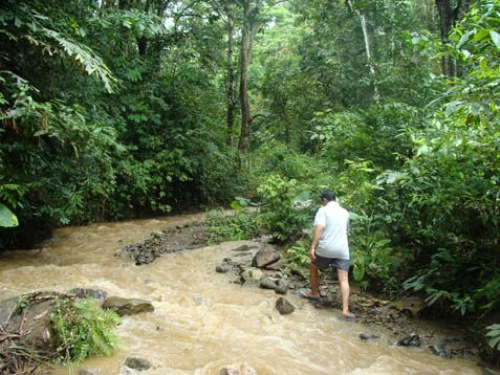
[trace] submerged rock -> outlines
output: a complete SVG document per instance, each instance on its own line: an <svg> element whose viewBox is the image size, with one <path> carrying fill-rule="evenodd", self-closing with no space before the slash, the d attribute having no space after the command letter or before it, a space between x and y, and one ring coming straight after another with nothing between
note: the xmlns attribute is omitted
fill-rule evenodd
<svg viewBox="0 0 500 375"><path fill-rule="evenodd" d="M242 363L238 364L233 364L225 366L219 370L218 375L257 375L257 372L251 367L247 364L245 363Z"/></svg>
<svg viewBox="0 0 500 375"><path fill-rule="evenodd" d="M420 347L421 344L419 335L415 334L416 333L413 333L406 335L397 342L398 346L415 347Z"/></svg>
<svg viewBox="0 0 500 375"><path fill-rule="evenodd" d="M450 359L452 356L452 354L450 350L445 349L445 348L443 345L439 344L435 344L430 347L431 350L434 354L446 359Z"/></svg>
<svg viewBox="0 0 500 375"><path fill-rule="evenodd" d="M125 366L132 369L140 371L147 370L151 368L152 366L150 362L146 359L136 356L129 356L125 361Z"/></svg>
<svg viewBox="0 0 500 375"><path fill-rule="evenodd" d="M102 306L103 309L108 309L116 312L119 316L129 315L133 315L145 312L153 312L154 308L151 302L145 300L139 299L130 299L118 297L110 297L105 300Z"/></svg>

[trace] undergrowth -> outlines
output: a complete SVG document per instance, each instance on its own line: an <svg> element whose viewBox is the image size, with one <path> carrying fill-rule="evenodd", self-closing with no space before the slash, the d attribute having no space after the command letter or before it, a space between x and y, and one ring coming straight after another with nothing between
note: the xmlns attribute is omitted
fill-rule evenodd
<svg viewBox="0 0 500 375"><path fill-rule="evenodd" d="M113 354L114 350L120 345L119 341L113 330L120 320L119 316L113 311L100 309L92 299L83 299L71 304L71 300L62 299L56 300L55 309L51 316L52 320L52 327L60 342L58 353L56 361L65 364L77 364L82 362L91 355L103 355L109 357Z"/></svg>

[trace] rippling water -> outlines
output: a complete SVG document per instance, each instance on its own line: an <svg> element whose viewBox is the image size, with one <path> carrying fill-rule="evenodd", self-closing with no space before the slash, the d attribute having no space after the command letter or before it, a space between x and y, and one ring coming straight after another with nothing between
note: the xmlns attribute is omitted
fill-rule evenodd
<svg viewBox="0 0 500 375"><path fill-rule="evenodd" d="M155 375L176 374L217 374L224 365L245 363L259 374L301 374L482 374L482 369L472 361L461 359L445 360L428 352L427 348L403 348L393 344L394 339L376 327L367 327L357 323L341 321L335 311L316 309L310 304L292 295L286 297L298 307L293 314L281 316L275 308L277 295L272 291L255 288L247 288L231 283L229 276L216 273L215 268L235 248L244 242L230 243L179 253L165 255L151 264L138 267L132 261L116 255L124 245L144 241L153 231L188 223L202 217L194 215L115 223L98 224L84 227L69 227L56 230L53 238L32 251L9 251L0 257L1 299L37 290L66 291L75 287L99 288L106 290L109 296L146 299L153 302L155 312L124 317L117 330L124 346L111 358L90 358L81 367L88 369L100 369L102 374L119 374L126 358L134 354L149 360L154 367L142 373ZM378 340L361 341L358 335L368 330L381 336ZM55 375L78 373L76 369L59 368L54 371Z"/></svg>

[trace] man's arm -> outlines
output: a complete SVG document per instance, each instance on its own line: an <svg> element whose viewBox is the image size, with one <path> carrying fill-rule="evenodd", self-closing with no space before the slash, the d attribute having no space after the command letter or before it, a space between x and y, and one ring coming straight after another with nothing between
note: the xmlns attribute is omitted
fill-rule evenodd
<svg viewBox="0 0 500 375"><path fill-rule="evenodd" d="M309 252L309 255L312 260L316 259L315 252L315 250L320 239L323 233L324 227L325 226L320 225L316 225L315 229L314 230L314 234L313 238Z"/></svg>

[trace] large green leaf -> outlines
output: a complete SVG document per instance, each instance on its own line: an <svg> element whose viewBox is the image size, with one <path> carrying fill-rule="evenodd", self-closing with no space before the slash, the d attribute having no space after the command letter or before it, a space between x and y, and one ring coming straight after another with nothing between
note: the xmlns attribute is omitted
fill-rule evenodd
<svg viewBox="0 0 500 375"><path fill-rule="evenodd" d="M18 220L15 214L11 211L4 205L0 203L0 227L15 227L19 225Z"/></svg>

